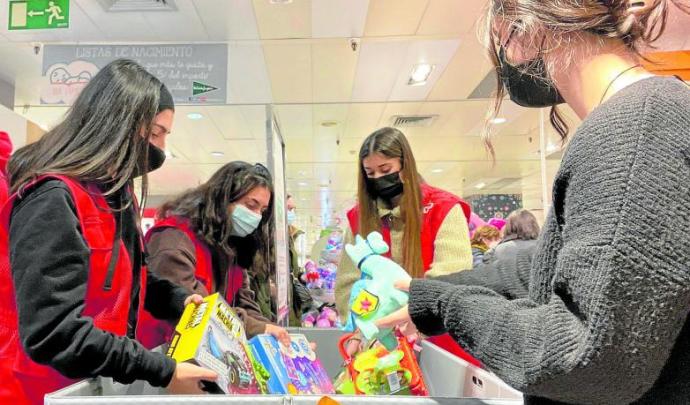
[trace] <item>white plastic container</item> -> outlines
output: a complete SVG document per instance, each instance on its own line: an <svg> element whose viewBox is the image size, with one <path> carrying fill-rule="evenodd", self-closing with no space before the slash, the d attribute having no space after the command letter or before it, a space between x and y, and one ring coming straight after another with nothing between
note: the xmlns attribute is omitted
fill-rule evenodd
<svg viewBox="0 0 690 405"><path fill-rule="evenodd" d="M342 405L443 405L448 404L485 405L519 405L523 403L521 394L508 386L494 375L470 364L425 341L419 361L431 397L378 396L374 397L330 395ZM315 396L231 396L225 395L179 396L167 395L164 389L152 387L147 383L140 381L127 385L115 383L110 378L98 378L93 380L83 381L46 396L45 405L76 405L99 404L115 405L190 404L200 405L228 403L270 405L315 405L321 397ZM342 332L334 329L305 329L291 329L295 333L302 333L317 344L317 352L321 361L332 379L341 371L342 360L336 347Z"/></svg>

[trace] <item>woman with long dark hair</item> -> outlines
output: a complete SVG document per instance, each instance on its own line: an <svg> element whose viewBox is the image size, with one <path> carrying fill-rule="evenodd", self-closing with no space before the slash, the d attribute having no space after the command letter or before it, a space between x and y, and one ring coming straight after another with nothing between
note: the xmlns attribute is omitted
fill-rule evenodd
<svg viewBox="0 0 690 405"><path fill-rule="evenodd" d="M354 234L367 235L373 231L380 231L391 248L390 257L404 268L412 277L435 277L473 268L468 223L470 215L470 206L455 195L425 183L418 173L415 160L410 145L402 132L394 128L382 128L369 135L360 148L358 170L358 204L347 213L349 227L345 235L345 243L352 243ZM351 287L361 276L361 272L347 255L343 255L337 274L335 287L337 308L344 323L350 314L349 305ZM453 341L445 337L437 342L443 344L446 349L462 356L466 356Z"/></svg>
<svg viewBox="0 0 690 405"><path fill-rule="evenodd" d="M83 90L62 122L35 143L19 150L9 164L12 196L0 215L3 230L0 234L0 342L0 403L42 404L44 394L57 390L81 378L107 375L124 384L143 379L155 386L168 387L174 392L199 393L201 379L214 380L215 373L190 364L177 364L163 354L146 351L135 339L139 312L145 308L158 318L176 322L187 303L201 299L145 271L138 208L132 192L132 179L141 176L144 200L147 188L147 173L161 166L165 157L163 149L173 120L174 107L171 95L160 81L131 60L117 60L104 67Z"/></svg>
<svg viewBox="0 0 690 405"><path fill-rule="evenodd" d="M513 273L529 273L527 298L510 300L500 292L510 290L504 283L492 285L477 270L473 284L459 286L431 280L411 281L409 306L379 322L380 326L414 324L420 332L431 335L446 331L507 383L524 392L526 404L686 404L690 395L690 248L690 88L676 77L656 77L641 66L639 50L654 41L663 32L670 6L689 6L681 1L575 0L489 0L488 5L488 47L501 83L513 101L527 107L553 107L566 101L583 121L569 143L555 179L552 206L537 245L534 261L520 261ZM555 128L565 137L567 130L556 112L551 115Z"/></svg>
<svg viewBox="0 0 690 405"><path fill-rule="evenodd" d="M284 343L289 345L289 337L286 330L273 324L262 312L256 301L256 295L250 287L248 269L254 272L269 272L266 268L255 263L257 256L266 257L269 253L269 244L272 239L273 203L273 184L268 170L262 165L236 161L224 165L205 183L184 193L161 206L158 213L159 220L146 236L151 271L183 287L189 292L205 296L219 291L243 319L248 337L264 333L272 334ZM164 340L167 334L165 325L157 324L164 327L147 329L144 334L147 346L154 346Z"/></svg>

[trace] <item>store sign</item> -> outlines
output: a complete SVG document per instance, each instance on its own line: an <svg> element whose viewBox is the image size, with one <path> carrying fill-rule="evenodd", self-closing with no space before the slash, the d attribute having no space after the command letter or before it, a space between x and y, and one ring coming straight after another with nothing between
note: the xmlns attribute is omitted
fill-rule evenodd
<svg viewBox="0 0 690 405"><path fill-rule="evenodd" d="M50 104L71 105L80 92L98 71L112 61L120 58L133 59L166 84L177 104L225 104L227 96L227 44L162 44L160 45L45 45L43 55L43 84L41 88L41 104Z"/></svg>
<svg viewBox="0 0 690 405"><path fill-rule="evenodd" d="M49 29L69 28L69 0L11 0L9 3L9 9L8 30L14 30Z"/></svg>

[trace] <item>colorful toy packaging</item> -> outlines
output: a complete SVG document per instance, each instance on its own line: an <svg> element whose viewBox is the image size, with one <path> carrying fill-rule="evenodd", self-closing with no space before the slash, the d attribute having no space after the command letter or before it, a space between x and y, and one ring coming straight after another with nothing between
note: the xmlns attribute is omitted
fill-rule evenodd
<svg viewBox="0 0 690 405"><path fill-rule="evenodd" d="M208 391L230 394L251 394L266 393L268 374L261 364L256 361L248 344L242 322L221 296L217 293L206 297L200 305L191 304L187 306L176 328L167 354L178 362L191 362L217 372L219 376L216 384L207 384Z"/></svg>
<svg viewBox="0 0 690 405"><path fill-rule="evenodd" d="M339 347L341 354L345 360L346 368L336 380L336 392L340 394L353 395L405 395L428 396L428 392L420 369L411 345L402 337L398 337L398 348L394 350L389 350L379 343L375 343L368 349L356 354L354 358L348 356L344 346L353 337L352 333L343 336L339 343Z"/></svg>
<svg viewBox="0 0 690 405"><path fill-rule="evenodd" d="M304 335L298 334L291 334L291 343L290 347L283 346L273 337L269 335L260 335L253 338L250 343L255 355L268 370L270 375L268 382L268 389L270 394L289 394L293 395L306 394L334 394L334 388L326 372L317 358L315 352L311 349L308 341Z"/></svg>

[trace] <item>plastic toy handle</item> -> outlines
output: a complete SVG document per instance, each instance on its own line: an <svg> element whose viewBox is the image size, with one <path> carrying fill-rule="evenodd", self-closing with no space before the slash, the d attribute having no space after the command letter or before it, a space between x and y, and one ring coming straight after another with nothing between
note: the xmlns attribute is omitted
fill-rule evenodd
<svg viewBox="0 0 690 405"><path fill-rule="evenodd" d="M348 364L352 362L352 357L347 353L346 348L347 343L355 336L355 333L350 333L346 334L343 334L338 343L338 348L342 358Z"/></svg>

